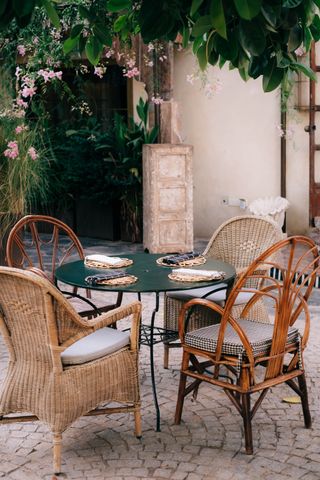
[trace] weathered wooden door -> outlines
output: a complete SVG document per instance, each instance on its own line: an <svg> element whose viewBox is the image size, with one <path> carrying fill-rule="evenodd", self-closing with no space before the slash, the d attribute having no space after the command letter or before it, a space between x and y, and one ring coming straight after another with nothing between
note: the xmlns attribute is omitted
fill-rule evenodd
<svg viewBox="0 0 320 480"><path fill-rule="evenodd" d="M310 66L316 73L318 79L318 83L310 79L309 120L309 124L306 128L309 134L309 222L310 226L313 225L314 217L320 216L320 85L320 65L317 64L317 54L315 45L313 43L310 54Z"/></svg>

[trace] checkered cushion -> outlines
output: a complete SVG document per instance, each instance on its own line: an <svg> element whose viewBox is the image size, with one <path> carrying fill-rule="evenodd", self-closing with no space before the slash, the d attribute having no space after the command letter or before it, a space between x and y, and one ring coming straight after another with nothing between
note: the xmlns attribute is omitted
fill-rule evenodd
<svg viewBox="0 0 320 480"><path fill-rule="evenodd" d="M261 354L268 354L271 345L273 332L273 325L255 322L242 319L238 319L238 323L247 336L252 347L254 356ZM217 342L220 324L212 325L187 333L185 337L185 343L192 347L210 352L216 352ZM245 350L239 337L233 328L228 324L226 329L224 341L222 349L222 354L238 356L240 362L245 352ZM299 331L295 328L289 326L288 339L288 343L299 343L300 339Z"/></svg>

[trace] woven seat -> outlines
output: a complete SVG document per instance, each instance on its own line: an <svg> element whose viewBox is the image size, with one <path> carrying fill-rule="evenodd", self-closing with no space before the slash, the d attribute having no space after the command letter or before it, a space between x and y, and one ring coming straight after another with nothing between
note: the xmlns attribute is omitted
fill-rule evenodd
<svg viewBox="0 0 320 480"><path fill-rule="evenodd" d="M27 215L19 220L12 229L9 235L6 250L6 259L8 266L18 268L27 269L46 277L53 283L55 283L55 272L56 268L71 258L75 260L79 259L83 261L85 257L83 248L78 238L71 228L61 221L53 217L41 215ZM108 311L121 305L123 294L119 292L115 303L109 304L102 300L92 302L90 289L85 291L86 297L79 297L77 288L73 288L72 292L66 294L73 306L82 317L91 317ZM50 244L51 250L48 249Z"/></svg>
<svg viewBox="0 0 320 480"><path fill-rule="evenodd" d="M177 404L175 418L175 423L180 424L185 397L191 393L196 396L202 381L222 389L226 394L243 418L246 454L253 454L252 419L269 390L279 384L286 383L301 399L305 425L309 429L311 423L303 358L303 352L307 344L310 328L310 316L307 303L319 270L319 252L313 241L306 237L295 236L276 243L256 259L239 278L229 295L224 308L213 302L203 299L194 299L184 304L179 316L179 336L183 349L183 355ZM253 321L254 317L247 320L248 315L262 298L267 298L275 313L274 324L267 324ZM198 308L211 311L218 317L220 323L194 330L189 330L189 324ZM243 292L254 294L243 309L239 319L233 316L236 299ZM273 268L281 272L281 280L271 277L269 272ZM252 409L250 404L252 394L258 394ZM299 317L299 331L294 325ZM256 282L250 285L252 279Z"/></svg>
<svg viewBox="0 0 320 480"><path fill-rule="evenodd" d="M0 388L0 426L5 423L40 420L48 426L53 435L54 473L61 472L61 450L62 434L75 420L84 415L99 415L134 412L136 436L141 437L140 394L138 363L138 345L141 304L137 302L118 308L90 320L80 317L57 288L52 285L48 280L33 272L7 267L0 267L0 332L3 337L9 353L9 363L5 378ZM115 330L109 327L123 318L131 323L130 333ZM115 405L111 407L98 407L107 403Z"/></svg>
<svg viewBox="0 0 320 480"><path fill-rule="evenodd" d="M247 337L253 352L254 357L261 354L268 355L272 343L273 325L267 324L262 324L251 320L239 319L237 323ZM211 325L185 334L185 345L209 352L216 352L220 325ZM222 345L222 354L240 356L244 356L246 351L238 335L230 325L227 325L224 335L224 341ZM299 343L300 339L298 328L289 327L287 343Z"/></svg>
<svg viewBox="0 0 320 480"><path fill-rule="evenodd" d="M203 254L206 258L216 258L232 264L236 269L238 276L264 251L282 238L282 231L274 221L267 219L250 215L245 215L229 219L217 229L211 238ZM211 288L206 289L196 289L183 292L171 292L165 295L164 304L164 328L174 331L178 331L178 317L183 304L191 298L199 298L206 294ZM200 328L218 322L216 313L206 309L200 314L198 309L196 316L190 324L194 328ZM269 322L269 317L263 301L259 300L250 314L256 321ZM233 309L233 316L239 317L244 307L250 298L250 294L242 293L237 299ZM223 306L226 298L226 289L223 289L207 297L211 300ZM176 342L166 342L164 346L164 368L168 368L169 360L169 348L179 346ZM216 289L225 285L221 281L221 285L215 285ZM250 280L252 286L257 280Z"/></svg>

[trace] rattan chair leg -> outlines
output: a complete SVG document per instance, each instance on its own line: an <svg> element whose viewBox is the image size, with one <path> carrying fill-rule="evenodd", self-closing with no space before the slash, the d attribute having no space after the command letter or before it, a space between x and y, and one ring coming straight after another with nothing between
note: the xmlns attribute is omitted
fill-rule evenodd
<svg viewBox="0 0 320 480"><path fill-rule="evenodd" d="M178 395L176 407L175 418L174 422L176 425L180 424L184 402L186 385L187 375L182 372L182 371L187 369L189 365L189 361L190 355L189 353L184 351L183 354L181 370L180 378Z"/></svg>
<svg viewBox="0 0 320 480"><path fill-rule="evenodd" d="M56 432L53 436L53 464L54 474L58 474L61 473L61 460L62 434Z"/></svg>
<svg viewBox="0 0 320 480"><path fill-rule="evenodd" d="M141 419L141 413L140 406L134 411L135 425L135 435L139 440L142 436L142 432Z"/></svg>
<svg viewBox="0 0 320 480"><path fill-rule="evenodd" d="M168 343L164 343L164 354L163 367L164 369L168 369L169 367L169 355L170 345Z"/></svg>
<svg viewBox="0 0 320 480"><path fill-rule="evenodd" d="M301 393L301 399L304 418L305 427L307 428L311 428L312 424L312 422L310 412L308 399L307 386L305 376L305 374L298 376L298 380L299 386Z"/></svg>
<svg viewBox="0 0 320 480"><path fill-rule="evenodd" d="M243 394L241 395L242 399L242 414L244 426L245 442L245 446L246 454L250 454L249 455L253 454L253 450L252 429L251 419L250 402L250 394Z"/></svg>

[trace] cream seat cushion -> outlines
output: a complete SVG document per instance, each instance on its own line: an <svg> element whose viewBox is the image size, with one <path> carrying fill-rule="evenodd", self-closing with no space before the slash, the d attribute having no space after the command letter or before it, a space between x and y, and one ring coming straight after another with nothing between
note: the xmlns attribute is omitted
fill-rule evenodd
<svg viewBox="0 0 320 480"><path fill-rule="evenodd" d="M187 301L196 298L201 298L205 295L217 288L224 288L218 292L214 292L204 298L219 304L223 305L226 299L227 283L222 283L214 286L185 290L168 292L167 295L168 297L183 301ZM250 299L253 295L253 293L241 292L238 296L235 302L235 305L246 304Z"/></svg>
<svg viewBox="0 0 320 480"><path fill-rule="evenodd" d="M130 343L130 333L107 327L100 329L77 341L65 350L61 355L62 363L65 365L71 365L82 364L97 359L115 352Z"/></svg>

